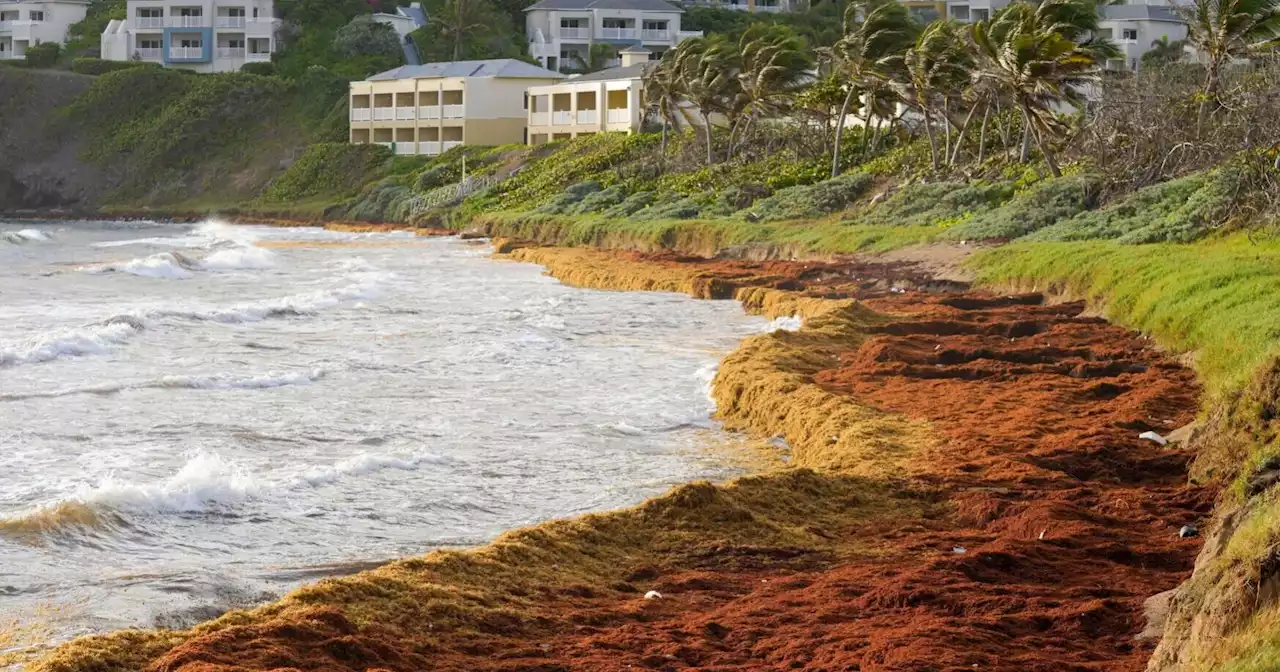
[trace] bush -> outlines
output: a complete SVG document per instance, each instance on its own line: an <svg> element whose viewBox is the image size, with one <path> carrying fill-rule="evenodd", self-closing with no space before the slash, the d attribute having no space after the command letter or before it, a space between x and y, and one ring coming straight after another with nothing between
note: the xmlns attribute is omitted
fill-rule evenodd
<svg viewBox="0 0 1280 672"><path fill-rule="evenodd" d="M61 53L61 45L53 42L47 42L29 47L26 51L25 58L26 66L34 68L51 68L56 64Z"/></svg>
<svg viewBox="0 0 1280 672"><path fill-rule="evenodd" d="M777 192L772 196L756 203L750 212L763 221L816 218L842 210L864 194L871 185L872 179L870 175L855 171L824 182L811 185L790 187Z"/></svg>
<svg viewBox="0 0 1280 672"><path fill-rule="evenodd" d="M362 15L356 17L337 31L333 41L333 50L341 58L350 59L368 56L380 56L402 63L403 52L397 33L391 26L375 21L370 16Z"/></svg>
<svg viewBox="0 0 1280 672"><path fill-rule="evenodd" d="M295 202L322 195L337 197L350 195L363 184L381 175L391 157L391 151L381 145L337 143L319 143L311 146L281 175L265 190L263 197L266 201Z"/></svg>
<svg viewBox="0 0 1280 672"><path fill-rule="evenodd" d="M258 61L244 64L240 71L244 73L265 76L273 76L277 74L277 70L275 64L271 62Z"/></svg>
<svg viewBox="0 0 1280 672"><path fill-rule="evenodd" d="M72 61L71 70L77 73L96 76L117 71L140 67L160 68L159 64L134 61L112 61L95 58L77 58Z"/></svg>
<svg viewBox="0 0 1280 672"><path fill-rule="evenodd" d="M626 218L651 206L657 198L656 193L651 191L641 191L632 194L618 204L603 211L602 215L607 218L618 219Z"/></svg>
<svg viewBox="0 0 1280 672"><path fill-rule="evenodd" d="M623 202L627 197L627 192L623 187L615 185L611 187L585 195L578 204L571 209L571 214L582 214L602 212Z"/></svg>
<svg viewBox="0 0 1280 672"><path fill-rule="evenodd" d="M1008 203L949 228L943 237L953 240L1010 239L1018 238L1074 216L1095 206L1102 178L1091 175L1075 175L1041 181L1013 197Z"/></svg>
<svg viewBox="0 0 1280 672"><path fill-rule="evenodd" d="M409 207L414 194L408 187L388 181L382 181L367 187L359 199L348 208L347 216L352 219L373 222L400 222L407 221L410 214Z"/></svg>
<svg viewBox="0 0 1280 672"><path fill-rule="evenodd" d="M659 197L648 207L633 214L630 219L637 221L647 221L696 218L702 215L704 205L691 197L675 197L678 195L672 194L665 200Z"/></svg>
<svg viewBox="0 0 1280 672"><path fill-rule="evenodd" d="M599 192L602 188L598 182L588 181L572 185L532 211L545 214L568 214L574 210L576 205L580 203L586 196Z"/></svg>
<svg viewBox="0 0 1280 672"><path fill-rule="evenodd" d="M1014 195L1014 184L1007 182L978 182L970 184L953 182L936 182L911 184L903 187L876 206L856 215L853 219L859 224L890 226L933 226L959 217L990 211Z"/></svg>

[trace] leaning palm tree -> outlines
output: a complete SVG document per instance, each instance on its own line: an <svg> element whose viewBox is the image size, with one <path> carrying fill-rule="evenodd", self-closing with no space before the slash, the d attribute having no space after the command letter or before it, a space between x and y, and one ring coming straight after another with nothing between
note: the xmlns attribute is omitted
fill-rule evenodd
<svg viewBox="0 0 1280 672"><path fill-rule="evenodd" d="M617 47L610 44L596 43L591 45L586 52L575 52L572 57L570 65L568 69L570 73L579 74L586 74L600 71L610 67L611 62L618 57Z"/></svg>
<svg viewBox="0 0 1280 672"><path fill-rule="evenodd" d="M1188 40L1197 50L1206 67L1206 73L1199 115L1201 124L1208 113L1220 105L1221 71L1232 59L1245 58L1280 40L1280 0L1194 0L1193 4L1179 10L1188 25Z"/></svg>
<svg viewBox="0 0 1280 672"><path fill-rule="evenodd" d="M940 108L944 119L949 112L945 103L953 97L959 97L969 80L969 74L973 67L974 59L970 44L961 32L960 24L947 20L938 20L928 25L904 54L901 75L895 84L907 104L921 114L930 146L932 166L935 171L940 168L939 148L934 130L934 111Z"/></svg>
<svg viewBox="0 0 1280 672"><path fill-rule="evenodd" d="M677 59L679 52L673 49L665 52L660 59L645 72L642 81L642 97L645 108L655 113L662 122L660 152L662 156L666 156L668 126L678 126L686 108L681 105L685 94Z"/></svg>
<svg viewBox="0 0 1280 672"><path fill-rule="evenodd" d="M785 111L803 87L814 79L809 73L814 64L804 39L786 26L757 23L744 32L739 42L740 69L738 73L736 122L731 129L729 155L732 156L734 132L744 137L754 123L763 117L778 115Z"/></svg>
<svg viewBox="0 0 1280 672"><path fill-rule="evenodd" d="M1085 87L1098 81L1101 64L1119 52L1109 41L1089 36L1097 34L1098 20L1096 5L1089 0L1045 0L1034 6L1021 0L1001 10L990 19L973 25L971 31L979 62L978 75L1009 99L1022 114L1026 133L1035 141L1054 175L1060 176L1061 172L1050 147L1051 138L1062 134L1066 129L1055 113L1055 107L1064 103L1083 107L1082 91Z"/></svg>
<svg viewBox="0 0 1280 672"><path fill-rule="evenodd" d="M677 48L676 60L684 98L697 108L702 119L705 137L707 164L714 163L711 116L716 113L728 111L737 94L739 83L737 76L739 55L734 44L721 35L705 38L695 38L684 41Z"/></svg>
<svg viewBox="0 0 1280 672"><path fill-rule="evenodd" d="M1170 40L1167 34L1158 39L1153 41L1150 50L1141 56L1141 64L1145 67L1157 66L1171 64L1182 60L1188 40Z"/></svg>
<svg viewBox="0 0 1280 672"><path fill-rule="evenodd" d="M846 9L844 19L844 35L829 51L836 72L847 81L847 90L837 123L831 170L832 177L838 176L840 167L840 152L844 123L854 96L859 96L868 102L863 107L864 134L871 121L875 102L883 100L890 89L889 82L893 72L901 66L903 53L913 40L914 29L906 8L895 0L854 0Z"/></svg>

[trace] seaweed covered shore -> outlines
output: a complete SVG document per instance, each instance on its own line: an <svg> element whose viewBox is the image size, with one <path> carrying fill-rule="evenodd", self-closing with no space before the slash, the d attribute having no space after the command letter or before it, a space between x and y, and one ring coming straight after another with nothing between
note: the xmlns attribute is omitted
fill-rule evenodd
<svg viewBox="0 0 1280 672"><path fill-rule="evenodd" d="M1211 511L1216 489L1187 483L1192 452L1177 439L1164 446L1138 437L1144 431L1172 434L1194 418L1200 390L1194 376L1147 339L1087 314L1083 303L1056 303L1039 294L998 295L939 280L912 262L755 261L498 244L513 258L542 264L565 282L598 288L682 291L701 298L737 299L752 313L804 319L803 328L752 336L722 362L713 388L725 425L787 443L789 465L722 485L690 483L634 508L516 530L477 550L436 552L302 588L274 604L230 614L187 631L130 631L76 640L32 666L37 670L621 670L625 669L1134 670L1143 669L1159 637L1148 621L1148 598L1173 588L1189 576L1201 542L1179 536L1180 527L1199 524Z"/></svg>

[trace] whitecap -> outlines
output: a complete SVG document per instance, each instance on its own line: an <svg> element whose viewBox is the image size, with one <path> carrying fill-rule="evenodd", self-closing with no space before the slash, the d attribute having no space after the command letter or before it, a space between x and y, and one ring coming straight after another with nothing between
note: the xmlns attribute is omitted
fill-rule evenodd
<svg viewBox="0 0 1280 672"><path fill-rule="evenodd" d="M278 372L272 371L256 375L240 376L229 374L191 375L171 375L152 380L134 382L110 383L61 389L43 392L0 394L0 402L6 402L40 398L59 398L69 396L88 394L105 395L118 393L123 391L153 388L168 388L202 390L225 390L229 389L262 390L290 386L306 385L321 379L326 371L317 368L307 372Z"/></svg>
<svg viewBox="0 0 1280 672"><path fill-rule="evenodd" d="M51 361L63 357L73 357L103 353L127 341L143 329L143 323L136 319L112 319L103 323L76 328L56 330L36 335L15 343L0 345L0 368Z"/></svg>
<svg viewBox="0 0 1280 672"><path fill-rule="evenodd" d="M792 332L797 331L803 327L803 319L798 315L794 316L781 316L776 318L770 322L764 327L764 331L770 333L778 331L787 331Z"/></svg>
<svg viewBox="0 0 1280 672"><path fill-rule="evenodd" d="M198 262L201 268L208 270L222 271L231 270L252 270L269 268L275 265L275 254L267 249L254 246L246 246L217 250Z"/></svg>
<svg viewBox="0 0 1280 672"><path fill-rule="evenodd" d="M46 242L51 240L52 238L48 233L34 229L24 229L17 231L8 231L0 233L0 240L15 244L23 244L31 242Z"/></svg>
<svg viewBox="0 0 1280 672"><path fill-rule="evenodd" d="M81 267L77 270L92 273L120 272L143 277L166 279L188 279L192 277L192 270L198 267L197 262L177 252L165 252L147 257L116 263L110 263Z"/></svg>

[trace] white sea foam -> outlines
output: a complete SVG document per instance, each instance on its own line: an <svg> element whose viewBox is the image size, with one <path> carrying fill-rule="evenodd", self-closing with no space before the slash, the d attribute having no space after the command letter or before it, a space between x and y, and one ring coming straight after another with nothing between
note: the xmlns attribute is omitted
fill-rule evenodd
<svg viewBox="0 0 1280 672"><path fill-rule="evenodd" d="M145 324L135 319L114 319L103 323L76 328L56 330L35 335L14 343L0 344L0 368L50 361L62 357L101 354L125 342L143 329Z"/></svg>
<svg viewBox="0 0 1280 672"><path fill-rule="evenodd" d="M134 382L109 383L48 391L14 394L0 394L0 402L16 401L37 398L56 398L87 394L107 395L129 390L153 388L166 388L208 390L235 389L259 390L290 386L307 385L324 377L325 370L317 368L307 372L271 372L255 375L216 374L185 376L165 376L157 379Z"/></svg>
<svg viewBox="0 0 1280 672"><path fill-rule="evenodd" d="M230 270L249 270L270 268L275 265L275 254L269 249L253 246L245 246L222 249L213 252L199 262L200 267L207 270L225 271Z"/></svg>
<svg viewBox="0 0 1280 672"><path fill-rule="evenodd" d="M330 484L346 476L355 475L364 475L387 469L407 471L415 470L423 463L439 464L445 462L444 458L430 454L404 457L366 453L362 453L353 457L338 462L331 466L314 468L305 472L298 477L298 483L313 486Z"/></svg>
<svg viewBox="0 0 1280 672"><path fill-rule="evenodd" d="M381 273L352 274L356 282L337 288L302 293L274 299L240 303L225 307L191 310L160 310L149 312L149 316L160 318L171 317L232 324L261 321L272 317L310 314L344 304L376 299L381 294L381 283L393 276Z"/></svg>
<svg viewBox="0 0 1280 672"><path fill-rule="evenodd" d="M771 333L778 331L798 331L803 325L803 319L797 315L795 316L787 316L777 317L765 326L764 331Z"/></svg>
<svg viewBox="0 0 1280 672"><path fill-rule="evenodd" d="M625 436L641 436L650 433L643 429L629 424L625 422L620 421L616 422L604 423L596 427L607 432Z"/></svg>
<svg viewBox="0 0 1280 672"><path fill-rule="evenodd" d="M231 225L216 219L212 219L204 222L191 231L193 235L202 237L211 242L228 241L243 246L251 246L261 238L258 232L251 228L247 227Z"/></svg>
<svg viewBox="0 0 1280 672"><path fill-rule="evenodd" d="M89 273L96 273L119 272L144 277L168 279L187 279L193 276L191 270L198 266L196 261L176 252L166 252L124 262L110 263L81 267L77 269Z"/></svg>
<svg viewBox="0 0 1280 672"><path fill-rule="evenodd" d="M710 404L711 411L716 408L716 401L713 394L713 385L714 379L718 371L719 362L710 364L699 369L695 372L695 376L702 384L704 395Z"/></svg>
<svg viewBox="0 0 1280 672"><path fill-rule="evenodd" d="M53 239L48 233L34 229L24 229L17 231L12 231L0 232L0 240L15 244L23 244L31 242L45 242Z"/></svg>
<svg viewBox="0 0 1280 672"><path fill-rule="evenodd" d="M177 473L160 483L136 483L119 480L113 475L108 476L95 485L79 487L71 499L90 506L102 506L118 510L151 513L181 513L221 511L260 495L265 488L240 467L215 454L201 453L187 461Z"/></svg>

